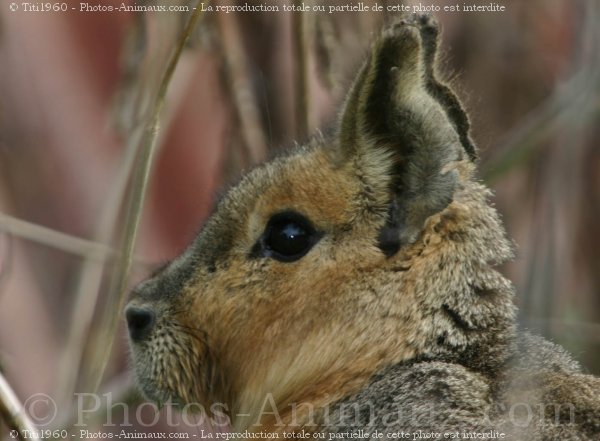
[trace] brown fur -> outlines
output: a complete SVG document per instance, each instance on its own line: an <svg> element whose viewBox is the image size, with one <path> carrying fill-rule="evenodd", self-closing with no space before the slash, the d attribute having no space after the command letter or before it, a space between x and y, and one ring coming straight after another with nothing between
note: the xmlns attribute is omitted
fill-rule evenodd
<svg viewBox="0 0 600 441"><path fill-rule="evenodd" d="M332 432L368 427L381 430L452 429L499 427L519 439L570 439L569 434L580 433L583 440L600 434L599 380L576 373L577 367L556 348L532 337L517 338L512 285L493 268L513 255L496 211L487 203L491 193L473 178L475 150L468 134L469 122L456 96L436 76L437 25L428 17L414 17L388 27L376 41L345 102L337 135L332 139L314 138L308 145L253 170L226 195L195 241L181 257L135 289L131 305L151 310L157 319L147 337L132 344L139 385L150 399L201 403L208 408L213 401L226 403L235 430L322 430ZM287 210L304 215L322 236L305 256L292 262L283 262L255 252L271 216ZM524 399L514 391L528 390L527 399L536 402L575 403L579 417L574 427L556 423L547 430L506 426L508 405ZM445 421L432 417L419 426L403 420L392 426L378 425L380 415L356 425L333 424L328 416L339 417L343 402L363 406L370 401L383 410L395 403L415 408L436 403ZM518 365L525 350L532 361L543 346L543 360L556 360L552 371L540 364ZM520 377L528 379L526 388L514 386Z"/></svg>

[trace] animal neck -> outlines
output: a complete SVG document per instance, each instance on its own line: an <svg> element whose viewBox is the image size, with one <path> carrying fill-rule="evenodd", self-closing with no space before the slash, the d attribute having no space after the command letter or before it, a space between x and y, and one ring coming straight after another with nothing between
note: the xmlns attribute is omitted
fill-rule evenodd
<svg viewBox="0 0 600 441"><path fill-rule="evenodd" d="M278 360L262 372L256 370L252 380L246 383L232 403L232 427L235 432L252 431L286 432L311 431L317 430L328 416L331 405L365 387L371 379L382 367L413 356L405 349L401 351L387 351L365 350L352 353L334 351L329 348L327 354L316 352L305 358L297 358L291 363ZM360 358L355 357L357 353L361 354Z"/></svg>

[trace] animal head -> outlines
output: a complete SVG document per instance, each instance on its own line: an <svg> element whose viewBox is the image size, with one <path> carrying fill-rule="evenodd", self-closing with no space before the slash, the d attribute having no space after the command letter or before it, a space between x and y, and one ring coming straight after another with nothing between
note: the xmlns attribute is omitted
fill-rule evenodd
<svg viewBox="0 0 600 441"><path fill-rule="evenodd" d="M513 324L512 288L492 267L510 257L511 250L495 211L488 203L489 192L473 178L475 150L469 136L469 122L455 94L436 77L437 24L429 17L412 17L388 26L374 42L369 55L348 92L334 136L313 138L308 144L251 171L224 196L196 239L183 254L135 289L127 312L137 379L142 390L152 399L202 403L225 402L234 420L234 427L242 429L254 420L235 420L237 413L255 416L268 393L280 409L296 401L322 406L361 388L375 372L389 365L418 358L450 359L493 373Z"/></svg>

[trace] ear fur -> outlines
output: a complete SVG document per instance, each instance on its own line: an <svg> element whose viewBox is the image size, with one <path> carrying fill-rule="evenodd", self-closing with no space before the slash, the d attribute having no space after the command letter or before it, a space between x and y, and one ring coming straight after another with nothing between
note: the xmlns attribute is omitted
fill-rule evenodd
<svg viewBox="0 0 600 441"><path fill-rule="evenodd" d="M458 99L449 88L437 79L435 69L438 33L437 24L427 15L402 19L386 29L372 46L370 55L355 80L348 95L339 125L338 152L344 161L352 161L370 188L380 188L383 181L388 195L388 215L386 224L380 232L379 246L388 255L393 255L403 243L414 243L428 217L442 210L451 202L458 183L458 174L452 165L467 155L472 161L476 158L475 148L468 134L469 121ZM365 176L365 170L388 170L385 176ZM372 162L388 161L392 160L387 168Z"/></svg>

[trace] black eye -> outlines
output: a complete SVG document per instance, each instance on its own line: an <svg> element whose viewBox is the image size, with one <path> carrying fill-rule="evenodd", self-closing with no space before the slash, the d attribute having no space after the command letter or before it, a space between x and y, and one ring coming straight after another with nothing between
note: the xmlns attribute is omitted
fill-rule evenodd
<svg viewBox="0 0 600 441"><path fill-rule="evenodd" d="M265 257L271 257L284 262L290 262L298 260L308 252L320 238L321 234L315 231L310 222L303 216L294 212L285 212L274 215L269 221L261 239L257 245L261 246L253 251Z"/></svg>

